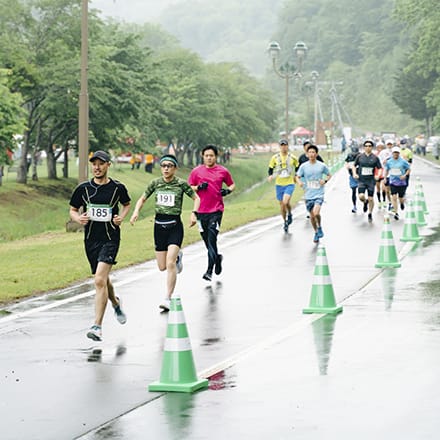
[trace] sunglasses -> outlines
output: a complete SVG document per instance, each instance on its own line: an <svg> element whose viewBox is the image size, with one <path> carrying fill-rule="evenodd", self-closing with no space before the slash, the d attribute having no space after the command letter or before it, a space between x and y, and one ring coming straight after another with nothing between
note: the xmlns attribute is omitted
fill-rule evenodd
<svg viewBox="0 0 440 440"><path fill-rule="evenodd" d="M164 163L163 163L159 165L163 168L174 168L175 166L174 164Z"/></svg>

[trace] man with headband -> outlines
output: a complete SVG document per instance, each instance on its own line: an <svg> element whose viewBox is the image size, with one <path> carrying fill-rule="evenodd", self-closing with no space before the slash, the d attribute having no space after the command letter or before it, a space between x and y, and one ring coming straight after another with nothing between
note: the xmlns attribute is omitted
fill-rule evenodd
<svg viewBox="0 0 440 440"><path fill-rule="evenodd" d="M168 312L170 308L170 300L175 288L177 275L182 269L182 253L180 249L184 238L184 231L181 216L184 194L193 199L194 203L190 219L190 227L196 224L196 213L200 204L200 198L185 180L175 176L178 165L178 161L174 155L168 154L161 157L159 162L161 169L162 177L152 180L148 185L144 193L138 200L130 220L132 226L137 221L141 208L150 196L155 195L155 212L154 239L157 265L160 271L167 271L167 294L160 306L163 312Z"/></svg>

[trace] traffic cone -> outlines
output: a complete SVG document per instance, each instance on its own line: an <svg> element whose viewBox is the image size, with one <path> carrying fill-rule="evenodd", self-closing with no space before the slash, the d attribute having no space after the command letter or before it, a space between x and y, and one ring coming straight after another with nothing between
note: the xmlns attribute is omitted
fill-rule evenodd
<svg viewBox="0 0 440 440"><path fill-rule="evenodd" d="M403 235L400 240L404 242L418 242L422 240L422 237L420 237L416 220L414 210L414 202L411 200L408 201L408 206L406 211L404 227L403 231Z"/></svg>
<svg viewBox="0 0 440 440"><path fill-rule="evenodd" d="M401 266L401 264L398 260L397 252L395 247L392 230L391 231L390 219L388 215L384 215L384 223L381 235L381 243L377 262L374 266L378 268L391 267L397 268Z"/></svg>
<svg viewBox="0 0 440 440"><path fill-rule="evenodd" d="M191 346L181 302L179 296L173 295L171 298L167 332L165 342L160 380L152 383L148 387L149 391L162 391L193 392L197 390L208 386L208 379L198 379L192 354Z"/></svg>
<svg viewBox="0 0 440 440"><path fill-rule="evenodd" d="M424 209L423 204L420 193L420 190L416 190L415 197L415 212L416 222L418 226L423 226L427 225L424 214Z"/></svg>
<svg viewBox="0 0 440 440"><path fill-rule="evenodd" d="M314 281L312 286L310 302L309 303L309 307L303 309L303 313L309 313L336 314L342 312L342 306L337 306L336 303L329 269L326 254L325 247L321 244L320 244L317 251L317 255L314 272Z"/></svg>
<svg viewBox="0 0 440 440"><path fill-rule="evenodd" d="M416 180L417 180L416 185L416 192L419 191L422 202L424 214L429 214L426 203L424 195L423 186L421 182L419 177L417 177Z"/></svg>

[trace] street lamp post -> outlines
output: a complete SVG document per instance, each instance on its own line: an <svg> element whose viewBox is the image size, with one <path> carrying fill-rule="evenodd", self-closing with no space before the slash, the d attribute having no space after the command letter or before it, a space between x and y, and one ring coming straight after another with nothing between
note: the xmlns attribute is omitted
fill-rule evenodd
<svg viewBox="0 0 440 440"><path fill-rule="evenodd" d="M315 141L316 143L316 139L318 131L318 113L319 91L319 86L318 82L319 74L317 71L312 71L311 73L313 84L314 82L314 133Z"/></svg>
<svg viewBox="0 0 440 440"><path fill-rule="evenodd" d="M274 41L269 44L268 50L272 60L273 69L279 77L285 80L285 129L286 137L288 137L289 129L289 82L291 78L299 79L302 75L302 65L308 49L305 43L301 41L298 41L293 49L294 54L298 60L298 64L297 68L287 61L287 62L278 68L277 63L281 49L279 43Z"/></svg>
<svg viewBox="0 0 440 440"><path fill-rule="evenodd" d="M88 137L89 115L88 82L87 72L88 74L88 0L82 0L81 33L81 68L80 85L79 108L78 135L78 152L79 166L78 179L80 183L88 179Z"/></svg>

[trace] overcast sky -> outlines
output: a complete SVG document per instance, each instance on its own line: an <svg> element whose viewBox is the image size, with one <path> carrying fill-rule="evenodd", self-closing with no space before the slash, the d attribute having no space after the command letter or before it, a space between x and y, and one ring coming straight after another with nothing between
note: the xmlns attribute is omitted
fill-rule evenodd
<svg viewBox="0 0 440 440"><path fill-rule="evenodd" d="M134 22L139 23L155 21L167 6L174 3L178 3L183 0L92 0L89 7L98 9L102 11L104 16L114 17L129 22Z"/></svg>

